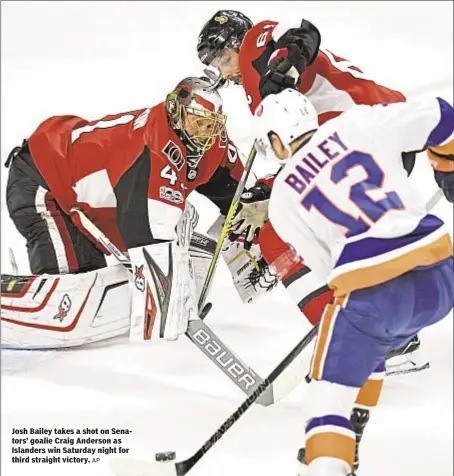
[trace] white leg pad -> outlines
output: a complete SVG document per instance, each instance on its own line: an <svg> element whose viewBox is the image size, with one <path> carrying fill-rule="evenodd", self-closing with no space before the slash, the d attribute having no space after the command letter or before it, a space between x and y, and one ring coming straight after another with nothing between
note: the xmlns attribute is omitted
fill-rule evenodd
<svg viewBox="0 0 454 476"><path fill-rule="evenodd" d="M3 347L23 349L40 349L78 346L89 343L103 340L127 333L130 326L130 310L131 304L128 281L129 276L127 271L121 264L86 273L76 274L28 276L2 276L1 343Z"/></svg>

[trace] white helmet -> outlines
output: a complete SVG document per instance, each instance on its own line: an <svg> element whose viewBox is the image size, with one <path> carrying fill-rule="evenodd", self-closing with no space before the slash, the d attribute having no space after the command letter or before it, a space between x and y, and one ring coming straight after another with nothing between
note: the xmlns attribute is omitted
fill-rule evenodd
<svg viewBox="0 0 454 476"><path fill-rule="evenodd" d="M272 148L270 140L270 133L272 132L279 136L283 144L289 153L289 158L292 154L289 146L294 140L308 132L319 128L317 113L314 107L306 96L293 89L287 89L277 94L270 94L260 103L254 113L255 131L257 139L257 146L258 152L266 158L270 158L276 160L281 164L285 162L276 157Z"/></svg>

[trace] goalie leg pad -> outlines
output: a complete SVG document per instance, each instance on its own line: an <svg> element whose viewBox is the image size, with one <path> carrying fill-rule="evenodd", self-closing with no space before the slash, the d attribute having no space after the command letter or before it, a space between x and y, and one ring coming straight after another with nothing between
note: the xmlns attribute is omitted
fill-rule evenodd
<svg viewBox="0 0 454 476"><path fill-rule="evenodd" d="M133 264L134 277L132 287L132 306L130 340L136 342L158 338L169 340L175 340L182 334L186 332L189 318L197 317L196 292L192 262L187 249L178 245L176 241L171 241L135 248L129 250L130 257Z"/></svg>
<svg viewBox="0 0 454 476"><path fill-rule="evenodd" d="M3 347L22 349L47 349L77 346L106 339L127 333L130 323L130 298L128 282L128 272L121 264L86 273L57 275L23 276L1 275L1 296L2 302L1 317L2 325L1 342Z"/></svg>

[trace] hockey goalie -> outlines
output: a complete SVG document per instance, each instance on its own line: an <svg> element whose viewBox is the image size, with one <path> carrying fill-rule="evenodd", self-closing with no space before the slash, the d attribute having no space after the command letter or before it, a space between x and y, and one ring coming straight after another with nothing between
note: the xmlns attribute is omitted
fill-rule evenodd
<svg viewBox="0 0 454 476"><path fill-rule="evenodd" d="M209 89L211 83L203 78L190 77L181 81L162 103L149 108L108 116L96 121L88 121L76 116L52 117L43 122L23 144L11 152L5 165L9 167L7 202L9 214L16 227L26 240L31 276L2 275L1 290L2 346L14 348L55 348L76 346L128 333L132 341L158 339L175 340L187 330L188 320L197 316L197 288L206 273L216 243L212 239L193 232L199 215L187 200L188 195L195 190L207 197L226 215L243 170L236 146L228 139L220 94ZM106 256L110 253L89 232L81 217L85 217L106 235L112 243L129 257L132 276L123 265L106 266Z"/></svg>

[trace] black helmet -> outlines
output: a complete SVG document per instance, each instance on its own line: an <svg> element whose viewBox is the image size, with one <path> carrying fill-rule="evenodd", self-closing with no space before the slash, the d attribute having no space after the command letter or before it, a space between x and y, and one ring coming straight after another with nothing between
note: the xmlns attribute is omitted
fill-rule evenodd
<svg viewBox="0 0 454 476"><path fill-rule="evenodd" d="M209 65L224 49L229 48L239 49L246 33L253 25L250 19L240 12L231 10L220 10L205 24L199 36L198 40L197 49L199 58L204 64Z"/></svg>

